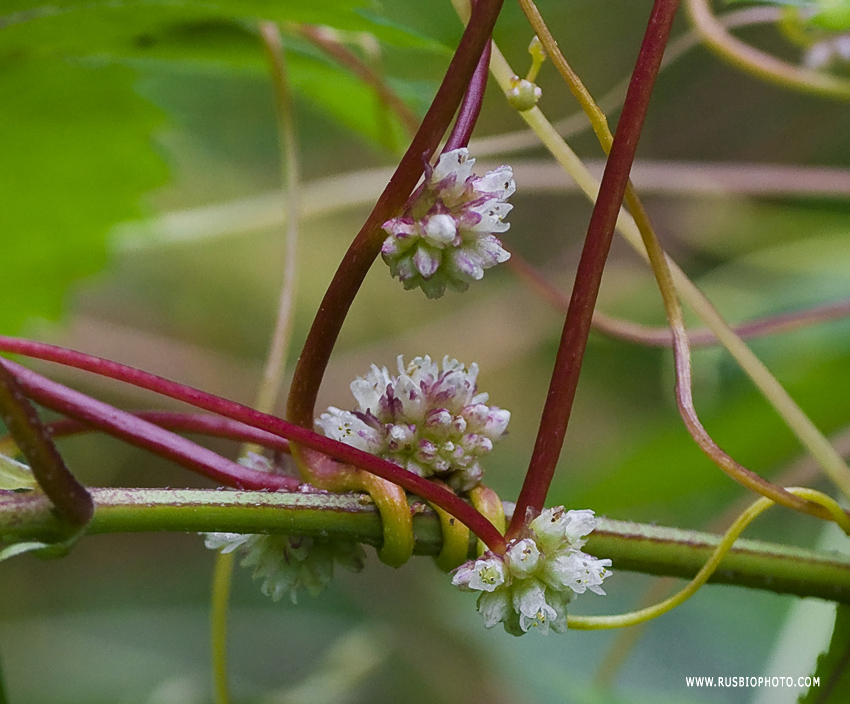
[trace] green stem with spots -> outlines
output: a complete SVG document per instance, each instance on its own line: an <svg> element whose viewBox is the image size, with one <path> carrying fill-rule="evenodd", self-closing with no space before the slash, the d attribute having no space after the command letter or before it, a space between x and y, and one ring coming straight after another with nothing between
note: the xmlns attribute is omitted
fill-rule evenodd
<svg viewBox="0 0 850 704"><path fill-rule="evenodd" d="M271 533L332 537L379 546L383 538L380 514L367 496L360 494L305 494L206 490L93 488L95 511L86 534L134 532L220 532ZM751 540L738 540L708 581L736 585L805 597L816 597L850 604L850 556L808 550ZM695 577L723 537L714 534L604 519L588 540L584 550L613 559L613 569L689 578ZM8 541L41 540L48 542L61 535L62 524L52 511L49 500L37 492L21 493L0 490L0 538ZM436 556L442 548L442 534L437 514L422 503L414 507L415 554ZM476 555L476 542L470 538L470 558Z"/></svg>

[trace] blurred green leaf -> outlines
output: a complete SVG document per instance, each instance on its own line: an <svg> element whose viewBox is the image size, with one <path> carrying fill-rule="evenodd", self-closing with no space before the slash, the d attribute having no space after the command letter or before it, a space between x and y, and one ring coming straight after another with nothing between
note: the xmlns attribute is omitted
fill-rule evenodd
<svg viewBox="0 0 850 704"><path fill-rule="evenodd" d="M66 0L53 7L37 7L37 3L15 2L10 9L19 11L0 18L5 53L33 56L96 57L140 66L140 62L176 62L182 70L224 71L245 70L266 74L267 66L255 28L255 17L280 22L285 30L287 23L306 23L327 25L350 32L366 32L388 44L441 54L448 53L448 48L418 31L410 31L368 10L371 4L362 0L332 0L271 3L260 0L230 0L212 3L198 0L109 3L88 3ZM290 72L294 89L344 125L383 146L395 149L404 135L397 120L377 100L372 88L312 51L312 56L293 59ZM297 48L305 43L291 37L286 41Z"/></svg>
<svg viewBox="0 0 850 704"><path fill-rule="evenodd" d="M818 682L818 686L811 686L807 693L798 699L799 704L843 704L850 701L850 653L850 607L838 604L834 629L828 650L819 656L813 679Z"/></svg>
<svg viewBox="0 0 850 704"><path fill-rule="evenodd" d="M70 284L101 269L107 257L106 236L112 224L139 215L139 197L164 181L165 166L151 144L151 134L161 121L160 114L133 91L134 74L124 67L94 67L58 60L12 56L0 63L0 142L0 191L7 195L0 213L0 230L3 234L3 285L0 291L0 331L13 332L30 316L55 318L61 313L63 296Z"/></svg>

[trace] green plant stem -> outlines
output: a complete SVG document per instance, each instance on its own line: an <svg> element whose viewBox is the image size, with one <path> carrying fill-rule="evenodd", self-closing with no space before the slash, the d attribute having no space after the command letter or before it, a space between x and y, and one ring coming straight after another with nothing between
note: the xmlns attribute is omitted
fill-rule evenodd
<svg viewBox="0 0 850 704"><path fill-rule="evenodd" d="M210 616L210 635L214 690L215 704L227 704L231 701L227 663L227 641L229 604L232 576L236 556L232 553L217 553L215 562L212 585Z"/></svg>
<svg viewBox="0 0 850 704"><path fill-rule="evenodd" d="M685 5L687 13L695 29L709 48L737 68L757 78L777 84L781 87L799 90L830 98L845 100L850 99L850 81L840 78L829 73L807 69L792 65L760 50L736 38L729 32L712 12L709 0L686 0Z"/></svg>
<svg viewBox="0 0 850 704"><path fill-rule="evenodd" d="M646 211L633 185L627 182L624 191L625 201L638 229L661 294L672 335L676 374L676 397L681 417L690 435L707 456L728 476L749 489L785 506L820 517L829 518L822 506L813 504L764 479L736 461L716 443L701 423L693 401L691 377L690 347L683 314L669 263ZM612 153L612 137L606 119L581 81L569 65L532 0L520 0L523 9L552 61L589 118L603 150ZM602 197L603 190L601 185L598 198ZM850 487L850 474L846 478Z"/></svg>
<svg viewBox="0 0 850 704"><path fill-rule="evenodd" d="M92 488L96 511L86 530L89 535L128 532L230 532L323 535L379 546L383 538L380 516L367 496L358 494L343 495L164 489L128 489ZM720 564L710 581L802 596L810 596L850 603L850 556L836 553L824 553L750 540L739 540ZM590 537L586 551L612 558L614 569L689 578L697 574L722 538L714 534L604 519ZM50 509L50 502L41 494L0 491L0 537L9 540L52 540L63 526ZM443 544L438 516L423 504L418 505L413 521L416 538L415 554L437 556ZM475 556L475 541L470 539L470 556Z"/></svg>
<svg viewBox="0 0 850 704"><path fill-rule="evenodd" d="M775 504L769 498L760 497L737 518L722 537L709 557L690 582L680 591L667 599L637 611L613 616L568 617L568 628L590 630L617 628L643 623L662 615L677 607L696 593L711 577L735 543L738 537L755 518ZM850 521L839 505L831 497L811 489L793 487L788 490L796 495L804 496L810 501L818 503L835 516L835 520L846 534L850 533Z"/></svg>
<svg viewBox="0 0 850 704"><path fill-rule="evenodd" d="M276 102L276 112L281 155L281 167L284 184L286 207L288 213L282 282L278 302L276 320L254 406L261 412L270 413L274 410L283 381L291 332L295 298L297 245L300 222L300 173L297 131L284 51L279 29L274 22L260 22L258 27L270 69ZM211 654L216 704L230 704L231 700L227 661L227 631L230 590L235 561L235 554L219 552L216 557L211 600ZM258 449L257 445L245 444L239 456L244 458Z"/></svg>
<svg viewBox="0 0 850 704"><path fill-rule="evenodd" d="M409 134L415 133L419 125L418 117L385 80L385 77L334 37L326 28L303 24L297 26L296 31L309 41L348 69L361 80L372 87L384 107L391 109Z"/></svg>
<svg viewBox="0 0 850 704"><path fill-rule="evenodd" d="M281 153L281 164L287 214L283 276L279 297L276 321L264 369L255 403L257 410L268 413L273 411L282 385L291 333L297 276L297 246L300 221L301 183L297 130L281 37L277 25L270 22L261 22L259 28L270 67L276 100L278 129Z"/></svg>

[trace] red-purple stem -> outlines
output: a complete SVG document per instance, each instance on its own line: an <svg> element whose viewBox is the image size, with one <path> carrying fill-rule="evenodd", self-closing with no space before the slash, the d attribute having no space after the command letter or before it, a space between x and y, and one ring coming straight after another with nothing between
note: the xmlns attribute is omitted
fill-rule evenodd
<svg viewBox="0 0 850 704"><path fill-rule="evenodd" d="M463 523L494 551L504 550L504 538L483 515L447 489L415 475L392 463L353 447L320 435L310 430L243 405L113 361L56 346L23 339L0 336L0 350L58 363L121 381L232 419L263 430L379 476L436 505L450 513Z"/></svg>
<svg viewBox="0 0 850 704"><path fill-rule="evenodd" d="M491 53L491 42L487 42L463 100L450 135L443 149L443 153L467 146L478 119L482 106L488 78Z"/></svg>
<svg viewBox="0 0 850 704"><path fill-rule="evenodd" d="M175 432L191 433L255 444L287 455L290 450L289 442L275 435L233 420L214 415L165 411L132 411L132 415L162 428ZM52 438L59 438L99 431L97 427L72 418L67 418L45 424L45 428Z"/></svg>
<svg viewBox="0 0 850 704"><path fill-rule="evenodd" d="M625 191L655 80L678 6L678 0L655 0L630 84L591 218L574 285L551 382L530 464L508 532L508 537L516 535L525 523L528 513L538 511L543 507L562 447L575 395L596 301L616 222Z"/></svg>
<svg viewBox="0 0 850 704"><path fill-rule="evenodd" d="M25 393L36 402L49 408L172 461L192 471L208 477L221 484L244 490L275 490L296 491L302 483L295 477L277 475L251 469L236 463L204 447L140 418L50 380L26 368L11 362L6 362L16 375Z"/></svg>
<svg viewBox="0 0 850 704"><path fill-rule="evenodd" d="M41 422L36 410L25 395L26 389L17 371L17 365L7 360L0 360L0 417L20 450L28 462L38 485L50 500L56 513L67 523L75 527L82 527L88 523L94 512L93 500L83 485L79 483L67 467L51 438Z"/></svg>
<svg viewBox="0 0 850 704"><path fill-rule="evenodd" d="M803 328L850 317L850 298L807 308L766 316L733 326L734 332L743 339L751 339L790 332ZM673 334L668 326L658 327L641 324L607 315L603 316L596 311L593 322L594 330L608 336L646 346L673 347ZM507 265L529 287L553 306L566 314L570 298L518 253L512 252ZM700 328L687 330L690 347L706 347L719 344L717 337L711 330Z"/></svg>
<svg viewBox="0 0 850 704"><path fill-rule="evenodd" d="M326 292L312 325L295 369L288 400L287 416L292 422L305 427L312 427L316 399L331 353L351 304L366 274L380 251L382 240L381 226L402 208L423 172L425 162L432 156L465 94L484 49L488 44L503 0L479 0L474 4L471 17L436 95L408 149L368 218L350 246Z"/></svg>

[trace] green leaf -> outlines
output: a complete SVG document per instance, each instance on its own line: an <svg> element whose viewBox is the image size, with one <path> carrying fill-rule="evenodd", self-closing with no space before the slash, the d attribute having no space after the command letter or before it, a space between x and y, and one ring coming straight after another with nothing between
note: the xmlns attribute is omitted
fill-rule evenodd
<svg viewBox="0 0 850 704"><path fill-rule="evenodd" d="M812 675L813 683L807 693L798 699L798 704L844 704L850 700L850 629L850 606L838 604L834 629L828 650L819 656L815 673Z"/></svg>
<svg viewBox="0 0 850 704"><path fill-rule="evenodd" d="M7 490L11 490L23 488L33 488L38 485L28 466L0 453L0 489Z"/></svg>
<svg viewBox="0 0 850 704"><path fill-rule="evenodd" d="M161 121L161 114L134 92L134 73L118 66L94 67L54 59L8 56L0 64L0 154L0 190L5 196L0 215L2 283L0 290L0 332L15 332L30 317L56 318L60 315L66 290L74 282L101 269L107 257L107 234L114 223L140 216L139 197L164 182L165 166L153 148L151 134Z"/></svg>
<svg viewBox="0 0 850 704"><path fill-rule="evenodd" d="M3 38L0 61L4 53L29 56L95 57L143 68L151 62L177 64L181 70L221 71L246 70L264 75L269 71L255 26L258 17L283 23L302 22L329 25L343 30L367 32L389 44L440 54L450 53L447 46L418 32L408 30L367 10L372 4L359 0L291 0L275 3L259 0L223 0L219 3L200 0L129 0L123 3L64 1L50 8L19 0L11 8L24 11L0 17ZM313 56L296 56L307 44L296 37L287 37L287 46L295 46L290 71L293 89L344 126L392 150L406 137L397 119L377 101L373 89L311 49Z"/></svg>
<svg viewBox="0 0 850 704"><path fill-rule="evenodd" d="M0 16L0 27L4 34L3 47L10 52L24 50L82 56L139 57L155 52L160 44L172 44L176 29L179 36L182 27L220 26L229 21L240 21L251 27L260 19L283 23L304 23L325 25L344 30L367 32L379 39L393 45L444 53L447 49L442 43L388 21L373 13L364 11L372 4L361 0L287 0L283 2L264 0L223 0L217 3L206 0L126 0L121 3L62 0L45 7L25 0L5 4L6 14ZM187 48L190 52L197 47L190 44Z"/></svg>

